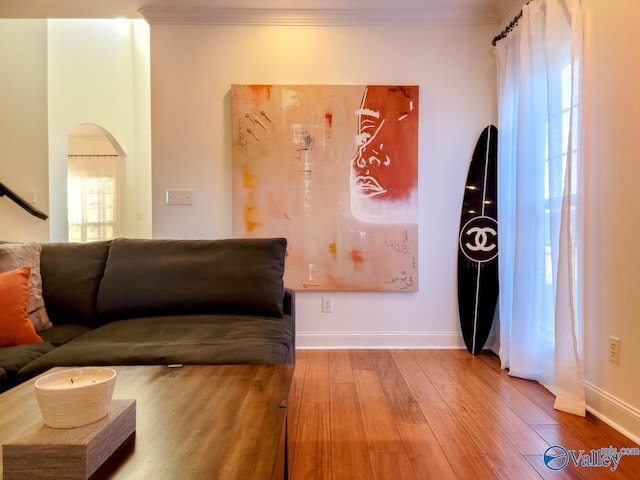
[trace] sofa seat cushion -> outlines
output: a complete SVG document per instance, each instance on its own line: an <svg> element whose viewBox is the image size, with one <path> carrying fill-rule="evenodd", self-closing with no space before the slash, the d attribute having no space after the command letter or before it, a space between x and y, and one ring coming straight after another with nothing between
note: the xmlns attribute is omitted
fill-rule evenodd
<svg viewBox="0 0 640 480"><path fill-rule="evenodd" d="M0 386L0 391L10 387L18 383L17 376L19 371L33 361L49 352L53 352L56 346L46 343L29 344L0 348L0 369L4 370L5 380Z"/></svg>
<svg viewBox="0 0 640 480"><path fill-rule="evenodd" d="M290 356L289 347L293 345L294 319L286 315L280 318L265 316L219 315L199 314L186 316L148 317L115 321L95 329L62 346L33 362L19 372L21 376L31 377L55 366L103 365L236 364L285 364Z"/></svg>
<svg viewBox="0 0 640 480"><path fill-rule="evenodd" d="M98 291L97 314L110 320L126 318L159 315L177 315L211 313L223 313L282 316L284 292L283 277L287 241L282 238L270 239L176 240L117 239L112 241L103 277Z"/></svg>
<svg viewBox="0 0 640 480"><path fill-rule="evenodd" d="M46 354L53 351L56 347L65 343L89 331L89 328L83 325L73 325L55 325L51 328L40 333L44 343L27 344L9 347L0 348L0 391L4 391L24 379L18 375L18 372L33 361Z"/></svg>
<svg viewBox="0 0 640 480"><path fill-rule="evenodd" d="M55 346L60 346L91 330L88 326L81 324L56 324L50 329L40 333L43 340Z"/></svg>

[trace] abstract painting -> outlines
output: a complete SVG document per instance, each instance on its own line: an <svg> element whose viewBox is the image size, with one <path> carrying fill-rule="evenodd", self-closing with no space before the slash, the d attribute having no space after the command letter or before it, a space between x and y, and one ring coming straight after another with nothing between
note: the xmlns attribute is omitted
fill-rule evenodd
<svg viewBox="0 0 640 480"><path fill-rule="evenodd" d="M233 85L231 91L232 131L233 233L235 237L286 237L288 243L284 285L297 290L418 291L418 86L384 85L337 86L325 85Z"/></svg>

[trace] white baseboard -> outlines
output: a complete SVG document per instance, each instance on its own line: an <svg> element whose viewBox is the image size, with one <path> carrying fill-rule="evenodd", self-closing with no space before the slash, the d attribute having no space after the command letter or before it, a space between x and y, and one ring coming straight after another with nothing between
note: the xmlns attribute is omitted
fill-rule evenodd
<svg viewBox="0 0 640 480"><path fill-rule="evenodd" d="M296 348L301 349L432 349L464 349L465 345L461 334L457 332L447 333L383 332L298 332L296 336ZM492 345L494 340L491 334L486 343L486 348Z"/></svg>
<svg viewBox="0 0 640 480"><path fill-rule="evenodd" d="M588 411L630 439L637 444L640 444L640 410L615 397L607 392L588 382L584 382L587 407Z"/></svg>

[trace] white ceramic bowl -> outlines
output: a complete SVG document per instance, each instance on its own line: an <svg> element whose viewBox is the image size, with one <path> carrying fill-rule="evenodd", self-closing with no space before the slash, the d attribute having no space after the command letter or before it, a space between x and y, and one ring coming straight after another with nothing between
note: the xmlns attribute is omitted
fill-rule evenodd
<svg viewBox="0 0 640 480"><path fill-rule="evenodd" d="M110 368L100 367L83 367L63 370L46 375L37 380L35 384L35 391L37 399L45 424L54 428L72 428L91 424L105 417L108 413L116 381L116 371Z"/></svg>

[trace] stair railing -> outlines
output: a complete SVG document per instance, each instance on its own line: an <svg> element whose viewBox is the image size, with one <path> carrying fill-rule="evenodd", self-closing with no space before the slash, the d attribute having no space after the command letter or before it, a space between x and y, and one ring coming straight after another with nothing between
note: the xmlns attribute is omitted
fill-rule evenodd
<svg viewBox="0 0 640 480"><path fill-rule="evenodd" d="M6 196L32 215L44 220L48 219L48 215L41 211L35 208L25 200L18 195L10 189L0 182L0 197Z"/></svg>

